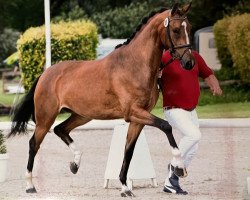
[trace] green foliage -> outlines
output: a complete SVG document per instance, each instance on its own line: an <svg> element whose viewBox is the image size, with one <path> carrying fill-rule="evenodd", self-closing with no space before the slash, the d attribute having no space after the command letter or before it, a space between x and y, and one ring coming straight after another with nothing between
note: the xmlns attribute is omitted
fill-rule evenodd
<svg viewBox="0 0 250 200"><path fill-rule="evenodd" d="M231 53L229 52L228 45L228 41L227 36L228 38L228 32L227 30L230 23L230 18L228 17L226 17L222 19L217 21L214 25L213 27L213 31L215 36L215 41L217 49L218 55L218 57L221 63L223 68L231 68L233 63Z"/></svg>
<svg viewBox="0 0 250 200"><path fill-rule="evenodd" d="M222 96L213 96L210 90L211 89L201 89L201 93L199 99L199 106L210 105L225 103L242 102L250 102L250 85L234 84L233 85L229 85L221 86L223 92ZM163 104L162 96L160 92L160 95L157 103L155 107L156 108L161 109Z"/></svg>
<svg viewBox="0 0 250 200"><path fill-rule="evenodd" d="M72 10L68 12L68 13L64 11L65 12L63 12L58 16L54 17L52 20L52 22L57 23L55 22L66 21L71 21L83 19L87 19L88 18L87 15L83 9L78 6L75 6Z"/></svg>
<svg viewBox="0 0 250 200"><path fill-rule="evenodd" d="M226 66L228 67L223 67L219 70L214 71L215 75L216 76L218 80L222 81L229 80L240 80L239 74L232 66L232 64L230 67Z"/></svg>
<svg viewBox="0 0 250 200"><path fill-rule="evenodd" d="M5 59L9 56L16 51L16 43L20 35L20 33L12 29L8 28L7 28L3 30L3 31L0 35L0 61L4 60Z"/></svg>
<svg viewBox="0 0 250 200"><path fill-rule="evenodd" d="M224 103L239 102L250 102L250 86L248 85L244 85L234 84L236 85L222 86L221 87L223 91L223 92L222 96L213 96L210 90L208 89L202 89L199 101L199 106L209 105L216 104Z"/></svg>
<svg viewBox="0 0 250 200"><path fill-rule="evenodd" d="M234 7L230 7L229 5L224 6L227 8L225 9L227 14L233 15L237 15L245 13L250 13L250 4L249 0L242 0L238 1L237 5L235 5Z"/></svg>
<svg viewBox="0 0 250 200"><path fill-rule="evenodd" d="M5 138L1 130L0 131L0 154L4 154L7 153L7 149L5 143Z"/></svg>
<svg viewBox="0 0 250 200"><path fill-rule="evenodd" d="M250 46L250 13L246 14L240 15L238 15L231 18L231 22L228 28L228 48L232 56L233 61L234 63L234 67L239 73L241 80L247 83L250 83L250 56L249 52Z"/></svg>
<svg viewBox="0 0 250 200"><path fill-rule="evenodd" d="M41 26L44 22L44 0L14 0L8 1L4 0L0 0L0 33L4 27L8 27L16 29L20 31L24 31L28 28L32 26ZM176 2L183 4L184 3L190 2L190 0L167 0L146 0L89 0L51 0L51 5L50 9L52 18L59 15L63 12L66 14L72 10L77 5L84 10L89 17L96 14L105 11L113 10L117 8L125 8L132 3L147 3L151 10L160 7L168 7L172 5ZM192 0L192 6L189 15L190 20L193 26L193 31L204 27L213 25L217 20L222 18L225 13L228 14L233 12L236 13L249 12L249 0L230 0L232 1L224 0L217 1L205 0Z"/></svg>
<svg viewBox="0 0 250 200"><path fill-rule="evenodd" d="M37 1L29 0L14 0L8 1L4 0L0 0L0 31L1 32L2 27L7 27L15 29L22 32L23 31L32 26L38 26L44 23L44 0L35 0Z"/></svg>
<svg viewBox="0 0 250 200"><path fill-rule="evenodd" d="M192 25L192 29L194 33L197 30L208 26L212 26L218 20L223 18L223 16L227 15L231 15L231 14L236 12L243 13L250 9L243 9L242 7L249 5L249 0L235 0L231 1L225 0L216 1L208 0L192 0L192 5L188 15L190 21Z"/></svg>
<svg viewBox="0 0 250 200"><path fill-rule="evenodd" d="M214 26L214 30L216 46L218 51L218 55L219 59L222 64L222 69L216 73L221 81L222 80L231 79L235 79L239 78L246 83L250 83L250 57L249 53L250 43L250 37L249 33L250 29L250 22L249 20L250 14L244 14L228 17L226 17L221 20L217 21Z"/></svg>
<svg viewBox="0 0 250 200"><path fill-rule="evenodd" d="M228 32L227 30L230 23L230 17L226 17L222 19L217 21L214 25L213 27L213 31L215 36L215 41L217 49L218 57L222 66L221 70L215 72L216 75L218 79L222 81L222 80L239 79L238 73L237 72L233 67L232 55L231 54L228 48Z"/></svg>
<svg viewBox="0 0 250 200"><path fill-rule="evenodd" d="M92 15L91 19L97 24L100 31L100 32L105 39L105 37L118 38L126 38L130 36L135 30L138 24L139 26L140 21L143 17L144 16L149 13L149 9L148 5L145 1L144 3L133 3L128 6L125 6L125 8L117 8L100 13L95 13L97 14Z"/></svg>
<svg viewBox="0 0 250 200"><path fill-rule="evenodd" d="M90 60L96 58L96 49L98 42L98 37L96 25L90 21L77 21L73 22L61 22L58 24L51 24L51 40L52 64L65 60ZM43 72L45 63L45 26L33 28L29 29L22 35L18 41L18 49L20 57L20 67L22 72L23 84L25 89L28 90L31 86L35 79Z"/></svg>

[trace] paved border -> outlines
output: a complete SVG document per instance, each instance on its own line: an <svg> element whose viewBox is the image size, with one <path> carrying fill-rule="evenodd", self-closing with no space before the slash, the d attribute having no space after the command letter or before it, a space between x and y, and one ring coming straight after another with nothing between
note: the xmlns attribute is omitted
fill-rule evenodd
<svg viewBox="0 0 250 200"><path fill-rule="evenodd" d="M250 128L250 118L229 118L225 119L199 119L200 127L203 128ZM126 123L123 119L119 119L115 120L93 120L86 124L87 125L77 127L76 129L91 130L114 129L115 126L118 125ZM0 122L0 130L9 130L11 126L11 122ZM28 125L28 129L33 130L35 126L33 122L32 122ZM52 127L52 128L58 124L60 123L60 121L56 121Z"/></svg>

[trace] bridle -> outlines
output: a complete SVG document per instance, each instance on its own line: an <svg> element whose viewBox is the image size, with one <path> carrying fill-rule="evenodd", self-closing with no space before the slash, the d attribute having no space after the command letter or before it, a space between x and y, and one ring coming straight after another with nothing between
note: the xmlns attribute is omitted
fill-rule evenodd
<svg viewBox="0 0 250 200"><path fill-rule="evenodd" d="M169 19L168 16L164 21L164 26L166 30L167 35L167 39L168 39L170 43L170 47L169 50L172 57L173 58L169 61L171 62L176 59L177 59L181 60L185 53L192 48L192 45L191 44L187 44L175 46L174 45L171 37L169 24L170 24L171 21L176 20L180 20L184 21L187 17L177 17ZM186 48L182 55L179 55L179 53L176 54L176 50L182 48ZM169 64L168 62L166 65Z"/></svg>

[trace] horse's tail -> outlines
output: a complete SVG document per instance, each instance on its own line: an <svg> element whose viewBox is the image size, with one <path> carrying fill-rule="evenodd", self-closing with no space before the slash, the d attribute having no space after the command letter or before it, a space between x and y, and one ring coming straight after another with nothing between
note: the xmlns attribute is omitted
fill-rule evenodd
<svg viewBox="0 0 250 200"><path fill-rule="evenodd" d="M23 97L19 104L14 107L12 117L12 124L10 132L7 137L9 137L21 134L21 133L26 134L27 132L27 125L30 118L32 117L32 118L35 123L34 102L34 94L37 83L39 79L39 77L33 84L31 88L27 94Z"/></svg>

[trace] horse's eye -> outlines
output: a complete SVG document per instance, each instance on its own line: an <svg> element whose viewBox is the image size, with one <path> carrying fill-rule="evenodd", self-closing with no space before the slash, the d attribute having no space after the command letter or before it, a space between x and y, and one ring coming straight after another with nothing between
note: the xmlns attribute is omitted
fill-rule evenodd
<svg viewBox="0 0 250 200"><path fill-rule="evenodd" d="M180 32L180 28L174 28L173 31L175 34L179 34Z"/></svg>

